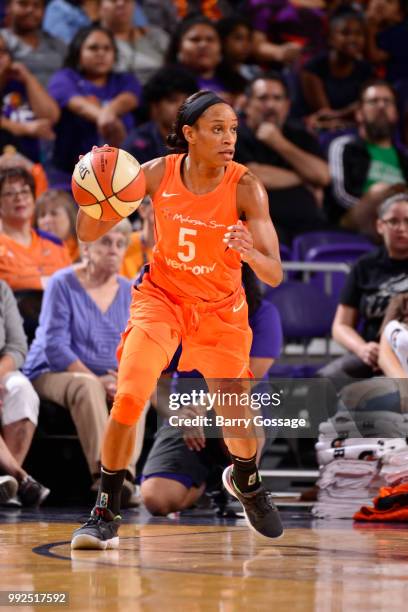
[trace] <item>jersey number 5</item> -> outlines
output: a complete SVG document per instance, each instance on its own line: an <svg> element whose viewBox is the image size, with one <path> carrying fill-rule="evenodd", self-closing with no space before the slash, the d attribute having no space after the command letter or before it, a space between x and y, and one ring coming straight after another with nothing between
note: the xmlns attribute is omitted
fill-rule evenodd
<svg viewBox="0 0 408 612"><path fill-rule="evenodd" d="M191 236L196 236L198 231L194 229L192 229L181 227L179 233L178 247L186 247L187 251L180 251L177 253L178 257L181 261L186 263L191 261L195 258L196 252L196 247L195 243L190 240L186 240L186 237Z"/></svg>

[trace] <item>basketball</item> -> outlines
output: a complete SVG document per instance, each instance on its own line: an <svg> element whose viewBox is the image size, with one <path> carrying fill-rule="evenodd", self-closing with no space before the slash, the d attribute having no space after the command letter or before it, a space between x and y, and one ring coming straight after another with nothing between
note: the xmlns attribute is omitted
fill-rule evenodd
<svg viewBox="0 0 408 612"><path fill-rule="evenodd" d="M92 150L82 157L75 166L72 178L72 192L75 200L81 209L88 215L94 219L108 221L127 217L137 209L145 194L145 176L138 161L126 151L111 146L103 146Z"/></svg>

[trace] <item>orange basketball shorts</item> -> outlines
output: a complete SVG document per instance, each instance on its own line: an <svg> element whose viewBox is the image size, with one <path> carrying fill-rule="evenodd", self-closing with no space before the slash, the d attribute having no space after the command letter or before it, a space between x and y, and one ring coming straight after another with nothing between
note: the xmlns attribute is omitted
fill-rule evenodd
<svg viewBox="0 0 408 612"><path fill-rule="evenodd" d="M168 366L177 348L182 340L182 353L179 364L179 370L186 371L197 369L206 379L217 378L248 378L252 376L249 367L249 355L252 339L252 332L248 322L248 309L243 288L239 288L236 294L218 303L201 303L189 304L170 296L151 282L149 275L145 274L141 285L134 290L128 325L122 337L117 354L119 362L117 391L111 413L112 418L123 424L130 425L135 423L155 388L162 371Z"/></svg>

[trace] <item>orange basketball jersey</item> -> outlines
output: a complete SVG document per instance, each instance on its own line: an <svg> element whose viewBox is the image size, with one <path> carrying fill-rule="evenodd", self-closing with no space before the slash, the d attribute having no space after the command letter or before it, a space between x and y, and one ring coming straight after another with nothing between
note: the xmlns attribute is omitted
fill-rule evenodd
<svg viewBox="0 0 408 612"><path fill-rule="evenodd" d="M150 278L157 285L171 294L188 302L203 301L220 301L237 292L241 284L241 261L239 253L226 247L223 239L228 227L238 222L236 198L237 183L248 169L242 165L232 161L227 164L223 180L213 191L201 195L197 195L189 191L182 181L180 171L184 154L173 154L166 157L165 173L153 200L155 216L156 243L150 268Z"/></svg>

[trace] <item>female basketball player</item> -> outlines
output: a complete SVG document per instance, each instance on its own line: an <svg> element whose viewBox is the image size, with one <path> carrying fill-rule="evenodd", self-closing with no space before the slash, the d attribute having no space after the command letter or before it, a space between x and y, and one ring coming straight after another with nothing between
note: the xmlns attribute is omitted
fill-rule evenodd
<svg viewBox="0 0 408 612"><path fill-rule="evenodd" d="M241 261L247 262L261 280L273 286L281 282L282 274L277 237L270 217L267 194L261 183L243 166L232 161L237 135L237 118L232 108L212 92L201 91L188 98L180 108L173 132L168 139L169 146L180 153L152 160L143 165L149 195L153 201L157 238L152 263L145 270L142 280L134 290L129 322L118 350L119 365L117 391L104 439L102 457L101 483L96 503L89 520L73 534L72 548L113 548L118 546L119 503L122 484L135 439L135 424L161 373L168 365L181 340L184 346L179 366L181 370L198 369L211 384L211 379L244 379L251 376L248 365L252 335L248 323L247 305L241 282ZM283 534L279 514L262 487L256 465L256 436L240 435L238 428L224 428L224 438L232 457L232 465L225 469L223 480L227 490L242 503L249 526L259 534L272 538ZM93 241L113 227L117 221L94 221L80 210L78 214L78 237L84 241Z"/></svg>

